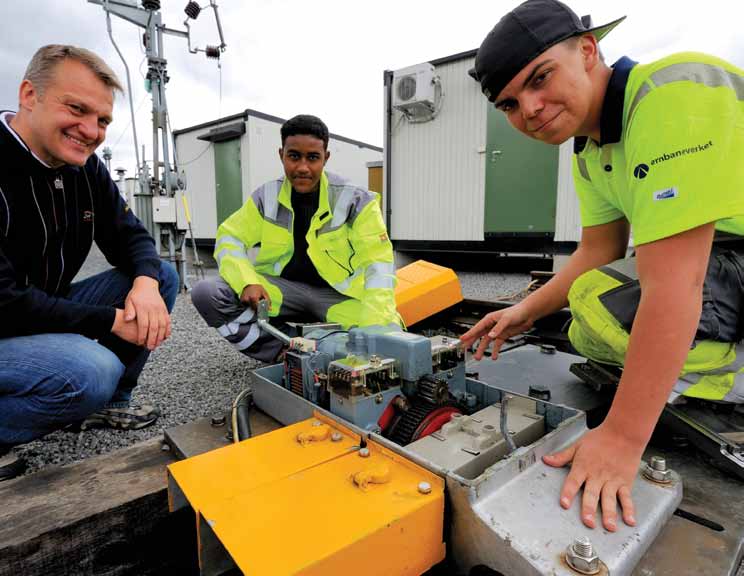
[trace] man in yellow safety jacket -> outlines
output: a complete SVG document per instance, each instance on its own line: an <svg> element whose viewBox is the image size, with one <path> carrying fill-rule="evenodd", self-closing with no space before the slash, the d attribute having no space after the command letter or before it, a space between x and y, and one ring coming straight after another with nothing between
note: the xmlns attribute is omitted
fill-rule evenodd
<svg viewBox="0 0 744 576"><path fill-rule="evenodd" d="M287 320L339 322L343 327L400 324L394 298L395 278L392 249L380 211L377 194L356 186L323 169L330 156L328 149L329 131L318 117L299 114L281 126L282 147L278 152L284 168L285 177L266 183L255 190L242 207L223 222L218 229L214 254L219 266L220 277L199 282L192 291L192 301L202 317L239 351L261 361L272 362L281 352L282 343L267 334L262 334L256 323L256 309L260 300L266 299L270 306L271 323L280 327Z"/></svg>
<svg viewBox="0 0 744 576"><path fill-rule="evenodd" d="M575 136L574 180L580 204L583 230L580 246L551 281L515 306L489 314L462 338L467 346L480 338L476 359L491 345L494 358L506 339L531 327L535 320L570 303L574 320L569 333L573 345L588 357L624 365L615 399L605 421L563 451L543 458L551 466L572 465L560 495L560 505L568 509L583 485L581 516L586 525L594 528L596 507L601 503L604 528L616 531L618 500L626 523L635 524L631 489L643 451L673 388L686 396L741 403L744 399L740 346L744 265L744 71L716 57L693 53L676 54L645 65L623 57L611 67L604 63L596 43L622 20L588 28L569 7L556 0L528 0L504 16L485 39L476 56L474 74L488 100L501 110L516 129L532 138L557 146ZM624 260L632 225L636 257ZM729 242L713 244L724 235Z"/></svg>

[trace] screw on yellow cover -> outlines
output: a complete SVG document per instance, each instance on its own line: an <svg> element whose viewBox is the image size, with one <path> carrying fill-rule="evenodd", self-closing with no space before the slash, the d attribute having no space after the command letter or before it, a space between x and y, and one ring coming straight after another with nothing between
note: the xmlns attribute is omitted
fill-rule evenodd
<svg viewBox="0 0 744 576"><path fill-rule="evenodd" d="M389 482L391 476L389 467L383 464L371 467L361 471L353 475L353 481L360 489L365 490L367 489L369 484L384 484Z"/></svg>
<svg viewBox="0 0 744 576"><path fill-rule="evenodd" d="M330 436L331 428L327 425L324 424L319 426L314 425L311 430L299 433L297 436L297 442L304 446L313 442L317 442L325 440Z"/></svg>

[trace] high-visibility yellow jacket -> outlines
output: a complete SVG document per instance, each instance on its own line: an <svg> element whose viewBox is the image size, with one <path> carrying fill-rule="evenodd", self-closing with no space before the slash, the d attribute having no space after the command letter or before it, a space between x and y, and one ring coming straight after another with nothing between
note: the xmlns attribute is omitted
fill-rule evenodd
<svg viewBox="0 0 744 576"><path fill-rule="evenodd" d="M357 326L400 324L394 298L395 278L392 247L382 217L376 193L352 185L337 175L323 172L320 182L319 204L307 232L308 255L321 277L338 292L362 303L355 309L357 318L341 317L334 321ZM281 294L275 286L265 280L264 276L279 276L294 253L293 226L294 214L291 204L291 184L288 179L281 178L259 186L241 208L224 221L218 228L214 254L222 277L239 296L248 284L262 284L271 298L270 316L278 315L282 300Z"/></svg>

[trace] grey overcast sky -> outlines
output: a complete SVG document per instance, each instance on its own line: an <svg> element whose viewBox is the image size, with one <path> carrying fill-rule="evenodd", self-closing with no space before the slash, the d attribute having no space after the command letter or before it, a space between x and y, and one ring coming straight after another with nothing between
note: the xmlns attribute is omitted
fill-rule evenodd
<svg viewBox="0 0 744 576"><path fill-rule="evenodd" d="M252 108L285 119L299 113L314 113L324 119L332 132L380 146L383 139L383 70L392 70L476 48L493 25L506 12L520 2L513 0L442 2L435 0L379 0L375 2L324 0L313 2L293 0L218 0L227 49L222 58L221 78L215 61L188 52L185 40L170 36L164 42L170 80L166 88L172 127L179 129ZM744 68L744 0L709 0L705 3L640 0L571 0L567 3L580 15L590 13L597 25L627 14L627 19L601 43L608 62L613 62L624 54L643 62L677 51L694 50L715 54ZM3 3L3 47L0 51L0 69L5 80L0 87L0 110L17 108L17 88L29 58L39 46L50 43L68 43L90 48L104 57L125 81L123 66L108 38L103 8L83 0L28 0ZM141 29L114 17L112 30L131 71L139 140L146 145L148 159L151 155L150 101L143 84L146 64L140 42ZM128 100L119 96L105 145L114 148L113 166L124 166L133 176L134 158ZM216 44L218 38L211 10L204 10L192 27L194 45ZM161 0L163 21L170 28L183 29L185 0Z"/></svg>

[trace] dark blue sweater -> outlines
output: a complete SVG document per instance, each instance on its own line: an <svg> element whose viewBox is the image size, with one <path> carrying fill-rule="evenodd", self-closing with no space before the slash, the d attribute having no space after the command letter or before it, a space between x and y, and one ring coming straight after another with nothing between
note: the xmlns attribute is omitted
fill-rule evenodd
<svg viewBox="0 0 744 576"><path fill-rule="evenodd" d="M158 279L160 263L152 238L123 200L103 163L94 153L83 167L68 166L52 169L43 165L0 122L0 338L43 333L78 333L95 339L110 332L115 316L114 307L75 303L65 298L72 281L84 262L94 240L110 264L133 277L142 275Z"/></svg>

